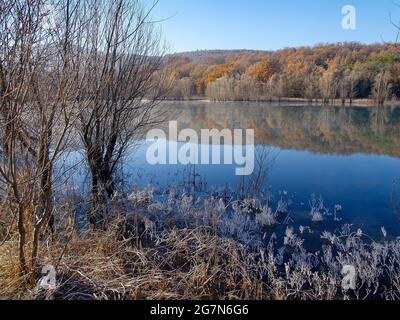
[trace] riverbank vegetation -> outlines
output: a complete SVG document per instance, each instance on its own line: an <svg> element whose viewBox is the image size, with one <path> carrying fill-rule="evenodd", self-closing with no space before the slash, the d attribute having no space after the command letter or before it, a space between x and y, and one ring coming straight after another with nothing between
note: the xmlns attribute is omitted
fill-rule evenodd
<svg viewBox="0 0 400 320"><path fill-rule="evenodd" d="M310 102L328 104L337 99L343 104L352 104L355 98L373 99L375 104L382 104L391 99L398 99L400 95L400 50L398 44L370 45L364 45L356 43L339 43L311 47L289 48L273 52L251 51L202 51L178 54L168 56L164 65L174 84L174 90L170 96L177 99L188 99L193 96L203 96L215 101L238 100L275 100L279 101L284 98L302 98Z"/></svg>
<svg viewBox="0 0 400 320"><path fill-rule="evenodd" d="M137 190L126 196L114 197L110 204L112 215L108 216L109 226L105 229L75 228L76 211L62 207L53 239L46 237L40 248L40 265L53 264L57 271L57 287L50 290L41 289L33 279L40 277L40 270L33 270L22 278L18 269L18 246L17 233L14 229L0 248L0 294L1 298L74 299L88 300L107 299L272 299L276 300L299 299L375 299L396 300L400 298L400 240L389 240L384 227L380 239L372 239L360 229L356 230L349 225L343 225L334 232L319 232L318 224L325 220L335 220L340 227L341 207L337 205L329 210L318 197L310 200L309 224L295 228L291 224L289 203L283 197L274 202L268 197L248 197L242 200L228 200L222 196L211 196L199 201L188 193L180 194L172 188L158 197L151 190ZM354 267L357 273L354 290L344 287L345 276L342 272L345 265ZM318 248L312 251L306 247L317 238L319 242Z"/></svg>

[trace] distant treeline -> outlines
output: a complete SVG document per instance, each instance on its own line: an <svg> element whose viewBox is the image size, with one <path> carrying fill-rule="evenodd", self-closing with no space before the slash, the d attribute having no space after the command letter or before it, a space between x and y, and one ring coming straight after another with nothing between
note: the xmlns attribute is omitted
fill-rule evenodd
<svg viewBox="0 0 400 320"><path fill-rule="evenodd" d="M382 104L389 99L395 99L400 97L400 47L396 44L386 44L364 45L356 43L340 43L312 47L290 48L273 52L259 51L202 51L170 55L165 59L164 68L171 80L172 86L169 96L176 99L189 99L194 96L206 96L212 100L279 100L283 98L304 98L311 102L317 100L327 104L336 99L341 99L342 103L352 103L353 99L364 98L371 98L378 104Z"/></svg>

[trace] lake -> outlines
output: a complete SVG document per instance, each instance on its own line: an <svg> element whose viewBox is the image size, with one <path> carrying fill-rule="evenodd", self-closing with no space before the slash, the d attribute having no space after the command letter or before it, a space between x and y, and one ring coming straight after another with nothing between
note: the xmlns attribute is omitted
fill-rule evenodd
<svg viewBox="0 0 400 320"><path fill-rule="evenodd" d="M179 130L190 128L198 132L202 129L236 129L255 129L256 152L268 152L270 159L268 175L263 184L264 190L269 190L275 199L282 197L290 199L290 210L292 219L299 225L310 224L310 199L322 197L326 207L333 211L334 205L340 205L342 209L339 214L340 224L349 223L376 237L381 237L381 226L385 227L389 237L396 237L400 231L400 225L392 209L391 195L393 191L393 181L400 178L400 107L361 107L286 105L272 105L265 103L251 103L165 102L162 107L171 111L171 119L178 121ZM150 142L144 142L125 162L124 166L130 174L131 181L144 187L148 186L165 188L174 185L187 185L194 181L197 189L205 193L228 188L239 193L241 178L235 175L235 165L198 165L194 166L172 165L151 166L146 162L145 154ZM322 223L320 228L335 228L333 221Z"/></svg>

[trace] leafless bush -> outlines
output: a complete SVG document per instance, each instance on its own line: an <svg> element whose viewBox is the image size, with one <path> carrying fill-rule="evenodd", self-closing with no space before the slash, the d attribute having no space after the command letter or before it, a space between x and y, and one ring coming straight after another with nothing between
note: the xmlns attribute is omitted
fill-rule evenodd
<svg viewBox="0 0 400 320"><path fill-rule="evenodd" d="M164 93L160 85L163 81L162 74L158 73L163 54L159 36L149 15L156 2L146 9L140 1L115 0L109 1L65 0L49 1L38 0L32 1L18 0L9 2L1 2L0 23L0 111L2 147L0 172L3 207L7 212L8 230L17 228L19 236L19 256L21 273L26 274L35 269L40 240L45 236L45 231L54 232L54 186L64 174L54 175L55 165L64 151L71 146L70 137L79 134L85 150L87 163L92 177L93 217L95 223L106 218L107 202L114 194L116 167L130 143L150 125L160 120L159 112L152 112Z"/></svg>
<svg viewBox="0 0 400 320"><path fill-rule="evenodd" d="M375 78L374 85L372 91L372 96L375 102L379 105L383 105L388 98L389 98L391 91L391 85L390 81L391 81L390 73L386 71L381 71Z"/></svg>
<svg viewBox="0 0 400 320"><path fill-rule="evenodd" d="M85 3L85 10L81 10L81 17L86 23L81 36L86 41L78 45L81 53L82 68L86 69L91 77L83 80L78 99L80 110L78 129L83 145L92 180L92 186L91 190L93 207L91 217L93 223L105 222L107 217L107 203L112 197L115 192L115 177L117 165L133 140L141 135L152 125L160 121L157 113L153 112L157 103L162 97L164 93L160 85L163 81L162 77L153 77L159 70L163 57L163 49L160 45L160 36L156 31L149 16L153 7L146 9L140 1L114 0L116 1L100 1Z"/></svg>
<svg viewBox="0 0 400 320"><path fill-rule="evenodd" d="M53 186L54 182L53 171L54 165L67 143L77 113L73 102L76 97L76 86L77 82L74 64L80 58L74 50L75 42L79 35L80 24L76 17L80 1L55 1L54 12L46 11L46 1L10 1L0 13L1 43L0 61L1 105L1 127L2 145L0 170L3 200L8 206L9 215L15 216L19 234L19 254L21 271L26 274L30 267L35 268L39 242L45 229L53 230L54 221ZM28 253L32 256L28 267L27 257ZM52 23L49 23L49 15L52 15Z"/></svg>
<svg viewBox="0 0 400 320"><path fill-rule="evenodd" d="M209 84L206 90L206 96L210 99L216 101L230 101L235 100L239 101L262 100L268 100L271 98L269 89L267 85L261 82L255 81L248 77L243 76L239 79L229 78L227 77L223 77Z"/></svg>

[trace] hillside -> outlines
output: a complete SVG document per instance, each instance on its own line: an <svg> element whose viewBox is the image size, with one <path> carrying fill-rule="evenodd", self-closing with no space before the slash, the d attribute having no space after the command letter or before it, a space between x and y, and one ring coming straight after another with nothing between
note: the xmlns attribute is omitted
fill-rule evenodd
<svg viewBox="0 0 400 320"><path fill-rule="evenodd" d="M339 43L319 45L311 47L288 48L276 51L225 50L200 51L179 53L167 56L164 65L164 69L174 83L173 97L183 99L188 98L193 95L205 95L214 100L261 100L285 97L315 99L320 99L325 102L338 98L342 100L360 98L374 98L379 104L393 97L400 97L400 47L396 44L379 44L365 45L358 43Z"/></svg>

